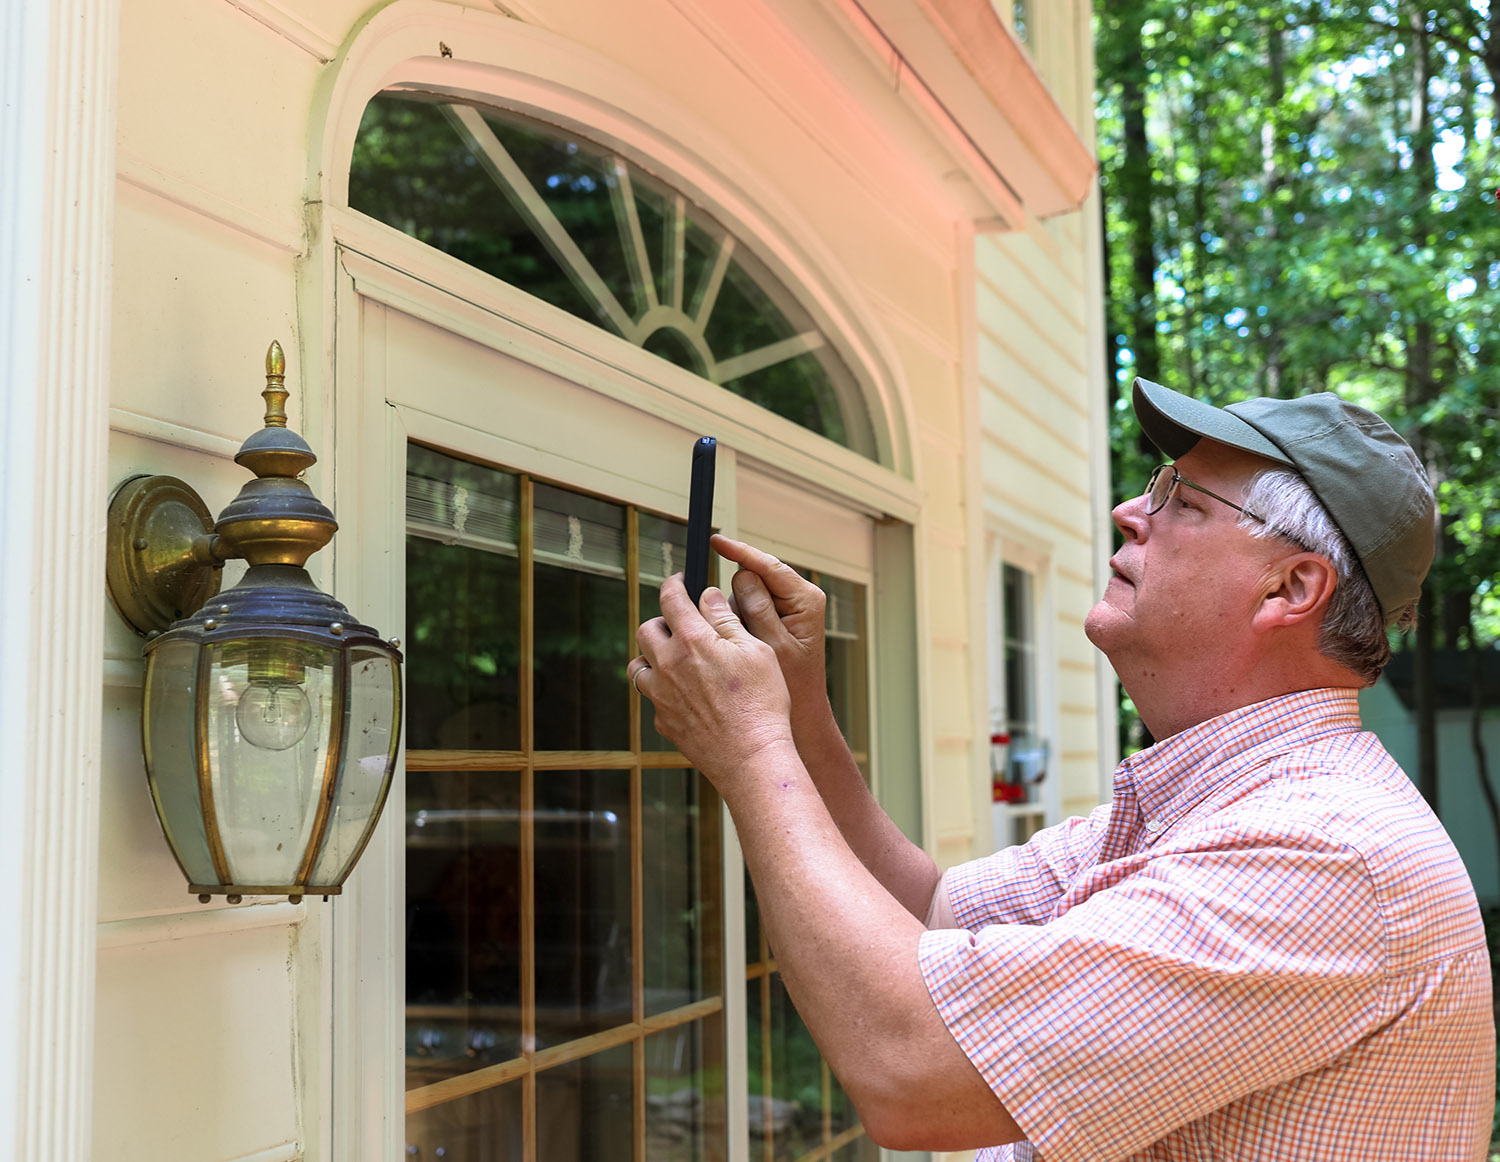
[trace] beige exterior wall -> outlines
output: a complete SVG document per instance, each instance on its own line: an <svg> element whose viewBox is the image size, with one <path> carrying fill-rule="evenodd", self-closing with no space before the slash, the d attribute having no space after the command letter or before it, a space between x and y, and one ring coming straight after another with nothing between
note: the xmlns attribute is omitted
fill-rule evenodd
<svg viewBox="0 0 1500 1162"><path fill-rule="evenodd" d="M916 535L920 773L883 771L882 778L922 778L925 843L945 865L987 849L987 567L996 540L1022 545L1050 570L1061 812L1087 809L1098 792L1100 683L1080 622L1096 591L1094 521L1099 385L1087 348L1099 299L1087 269L1098 257L1082 214L975 239L941 172L907 145L921 136L910 115L854 63L860 53L834 27L840 6L829 2L794 35L777 4L684 7L666 1L446 5L400 0L393 8L428 26L448 19L455 60L524 26L645 82L702 137L682 143L701 157L733 161L725 182L783 231L775 244L825 278L835 307L856 319L898 444L892 490ZM121 4L108 475L111 487L135 473L168 473L189 480L217 512L246 478L230 457L261 419L260 360L272 337L287 348L292 421L323 458L310 479L347 528L309 567L325 585L373 566L348 518L371 502L354 494L335 393L334 265L326 221L305 207L319 196L320 113L344 63L340 54L384 5L233 0L126 0ZM112 612L106 618L92 1157L113 1162L268 1162L356 1156L347 1144L381 1108L333 1109L353 1020L334 917L345 902L195 904L160 837L139 760L140 643ZM1087 66L1074 39L1046 48L1047 68L1067 73L1058 101L1083 124Z"/></svg>

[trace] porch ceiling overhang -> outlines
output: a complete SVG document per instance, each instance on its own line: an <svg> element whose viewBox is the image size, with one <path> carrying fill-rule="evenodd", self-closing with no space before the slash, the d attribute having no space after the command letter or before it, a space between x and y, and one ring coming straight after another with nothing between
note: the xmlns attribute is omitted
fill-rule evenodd
<svg viewBox="0 0 1500 1162"><path fill-rule="evenodd" d="M981 203L972 208L980 228L1001 229L1018 227L1018 208L1037 218L1079 209L1090 190L1096 170L1095 157L1061 109L1024 50L998 16L991 0L819 0L863 46L872 64L889 74L896 94L939 139Z"/></svg>

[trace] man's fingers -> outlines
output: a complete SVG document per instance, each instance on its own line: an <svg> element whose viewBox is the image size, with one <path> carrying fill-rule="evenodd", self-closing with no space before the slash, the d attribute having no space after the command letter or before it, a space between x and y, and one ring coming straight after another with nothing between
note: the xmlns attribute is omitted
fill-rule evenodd
<svg viewBox="0 0 1500 1162"><path fill-rule="evenodd" d="M773 598L759 574L747 569L739 569L730 581L741 620L754 636L769 643L786 635L786 631L777 612Z"/></svg>
<svg viewBox="0 0 1500 1162"><path fill-rule="evenodd" d="M683 574L677 572L663 582L660 592L660 604L663 622L670 635L681 635L691 637L705 630L703 614L686 593Z"/></svg>
<svg viewBox="0 0 1500 1162"><path fill-rule="evenodd" d="M716 533L711 540L712 547L723 557L759 575L774 599L789 600L800 595L804 588L810 585L800 574L774 556L746 543L734 540Z"/></svg>
<svg viewBox="0 0 1500 1162"><path fill-rule="evenodd" d="M649 664L657 655L658 650L670 639L671 633L664 619L658 617L641 624L636 631L636 641L642 652L643 660Z"/></svg>

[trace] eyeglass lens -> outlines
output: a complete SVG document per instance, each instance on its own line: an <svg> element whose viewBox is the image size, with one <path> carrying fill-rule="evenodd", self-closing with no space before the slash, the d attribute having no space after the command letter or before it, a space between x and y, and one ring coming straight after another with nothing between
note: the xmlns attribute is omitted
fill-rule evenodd
<svg viewBox="0 0 1500 1162"><path fill-rule="evenodd" d="M1170 465L1160 465L1154 469L1148 481L1146 492L1148 498L1147 515L1153 515L1166 504L1177 480L1177 473Z"/></svg>

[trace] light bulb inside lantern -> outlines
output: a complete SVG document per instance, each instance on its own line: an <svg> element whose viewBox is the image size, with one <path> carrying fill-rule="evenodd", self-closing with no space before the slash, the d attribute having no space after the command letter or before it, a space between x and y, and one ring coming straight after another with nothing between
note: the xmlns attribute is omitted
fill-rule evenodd
<svg viewBox="0 0 1500 1162"><path fill-rule="evenodd" d="M312 713L311 704L299 683L279 679L259 679L249 683L240 695L235 717L240 734L246 741L262 749L278 751L292 747L304 737L310 725Z"/></svg>

